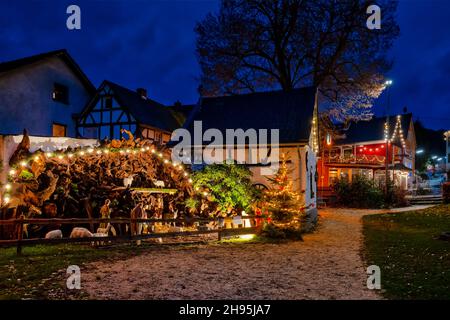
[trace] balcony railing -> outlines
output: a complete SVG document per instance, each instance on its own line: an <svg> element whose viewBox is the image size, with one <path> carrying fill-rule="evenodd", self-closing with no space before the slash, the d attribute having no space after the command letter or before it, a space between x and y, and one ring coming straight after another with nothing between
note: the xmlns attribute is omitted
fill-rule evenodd
<svg viewBox="0 0 450 320"><path fill-rule="evenodd" d="M383 156L371 155L356 155L356 156L352 154L353 155L343 156L338 155L332 156L325 156L325 163L336 164L360 164L377 165L381 165L385 163L385 157Z"/></svg>

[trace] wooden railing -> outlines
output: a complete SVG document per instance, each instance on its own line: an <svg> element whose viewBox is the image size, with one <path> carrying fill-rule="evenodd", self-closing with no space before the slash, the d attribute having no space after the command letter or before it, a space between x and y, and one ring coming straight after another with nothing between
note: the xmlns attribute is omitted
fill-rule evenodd
<svg viewBox="0 0 450 320"><path fill-rule="evenodd" d="M226 219L232 219L237 217L223 218L209 218L197 217L178 219L158 219L106 218L93 219L85 218L69 218L65 219L57 218L50 219L32 218L27 218L21 217L17 219L0 220L0 226L7 225L14 225L17 232L17 239L7 240L0 240L0 247L6 247L17 246L17 254L21 254L24 245L44 244L76 243L89 242L97 243L102 242L127 242L154 238L175 237L217 233L219 240L225 237L237 235L252 234L258 231L257 221L261 221L267 217L263 216L240 216L238 217L242 222L242 226L244 221L248 221L253 227L224 228ZM24 239L23 236L24 225L28 224L39 225L58 225L67 224L76 226L85 225L92 225L103 223L120 224L127 224L131 231L131 225L139 223L145 223L149 224L156 223L175 223L189 225L196 223L207 223L216 222L218 228L192 231L168 232L153 232L145 234L134 235L128 234L124 235L80 238L64 238L52 239L38 238Z"/></svg>

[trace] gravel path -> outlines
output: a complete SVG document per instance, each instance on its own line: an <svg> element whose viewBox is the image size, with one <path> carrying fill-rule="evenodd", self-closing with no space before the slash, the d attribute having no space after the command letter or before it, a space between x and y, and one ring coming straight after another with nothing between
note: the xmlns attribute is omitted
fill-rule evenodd
<svg viewBox="0 0 450 320"><path fill-rule="evenodd" d="M378 210L324 209L320 211L321 222L317 231L304 237L306 241L281 244L214 244L183 247L177 246L164 246L152 248L144 254L123 261L91 263L82 267L82 289L93 299L381 299L380 294L366 288L366 268L360 256L362 232L361 217L366 214L383 213L387 211Z"/></svg>

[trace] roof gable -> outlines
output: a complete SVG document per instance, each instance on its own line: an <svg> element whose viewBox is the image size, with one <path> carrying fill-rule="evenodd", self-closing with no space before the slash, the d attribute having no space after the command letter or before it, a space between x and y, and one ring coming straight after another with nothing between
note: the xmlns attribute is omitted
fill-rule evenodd
<svg viewBox="0 0 450 320"><path fill-rule="evenodd" d="M0 63L0 73L12 71L18 68L34 64L49 58L57 57L61 59L72 71L80 80L86 88L90 93L95 93L95 87L79 66L75 61L69 54L66 49L61 49L59 50L52 51L45 53L39 54L19 59Z"/></svg>
<svg viewBox="0 0 450 320"><path fill-rule="evenodd" d="M368 121L361 121L351 124L349 128L344 132L345 138L336 140L336 145L351 144L374 141L380 141L385 139L384 134L384 128L386 121L386 117L375 117ZM412 118L412 113L401 115L401 129L405 134L405 138L409 131ZM389 136L392 136L395 125L397 121L397 115L390 116L389 126L390 128Z"/></svg>
<svg viewBox="0 0 450 320"><path fill-rule="evenodd" d="M316 87L307 87L285 91L280 91L262 92L240 95L202 98L190 116L185 127L193 131L193 121L202 121L202 127L204 131L210 128L215 128L225 133L226 129L241 129L245 130L250 129L280 129L280 143L296 143L300 142L305 143L309 142L316 98Z"/></svg>
<svg viewBox="0 0 450 320"><path fill-rule="evenodd" d="M98 93L103 90L104 86L108 86L112 91L114 98L118 101L122 108L125 108L141 125L145 125L170 132L182 126L182 123L178 122L173 110L149 98L144 99L136 92L112 82L105 80L100 86L94 99L95 100L90 102L82 115L84 115L89 112L95 105L95 101L98 100Z"/></svg>

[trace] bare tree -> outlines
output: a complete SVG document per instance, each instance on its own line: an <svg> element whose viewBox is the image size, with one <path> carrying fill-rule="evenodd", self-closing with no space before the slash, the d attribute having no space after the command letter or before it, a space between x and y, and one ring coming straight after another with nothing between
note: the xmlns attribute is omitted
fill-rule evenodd
<svg viewBox="0 0 450 320"><path fill-rule="evenodd" d="M385 54L400 31L394 19L397 3L389 0L376 1L382 10L382 22L380 30L369 30L365 24L369 15L365 12L372 1L358 0L275 0L271 1L251 0L223 0L218 14L210 14L196 26L197 40L197 53L202 72L200 90L202 95L233 94L279 88L285 90L311 85L319 87L324 99L328 116L337 120L357 120L369 116L373 99L379 96L383 88L384 75L392 65Z"/></svg>

